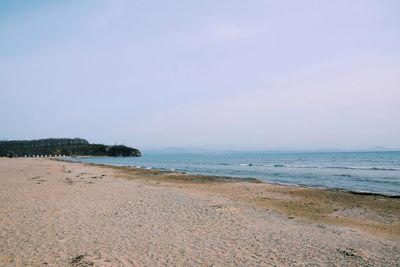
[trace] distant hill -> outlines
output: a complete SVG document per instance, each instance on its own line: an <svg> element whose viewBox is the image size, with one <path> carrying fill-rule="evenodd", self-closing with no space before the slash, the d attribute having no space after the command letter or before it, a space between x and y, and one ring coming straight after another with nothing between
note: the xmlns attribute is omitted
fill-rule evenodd
<svg viewBox="0 0 400 267"><path fill-rule="evenodd" d="M11 156L9 157L28 156L28 157L35 156L53 156L57 155L74 156L110 156L115 157L119 156L126 157L136 157L141 156L141 152L137 149L121 145L117 145L111 146L99 144L90 144L87 140L79 138L48 138L50 139L27 140L0 141L0 157Z"/></svg>
<svg viewBox="0 0 400 267"><path fill-rule="evenodd" d="M375 146L367 150L372 151L388 151L392 150L385 147L381 146Z"/></svg>

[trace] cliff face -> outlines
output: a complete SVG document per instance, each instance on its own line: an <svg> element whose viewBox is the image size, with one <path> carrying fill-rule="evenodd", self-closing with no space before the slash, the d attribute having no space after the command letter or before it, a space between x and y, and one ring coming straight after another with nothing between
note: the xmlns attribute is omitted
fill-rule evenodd
<svg viewBox="0 0 400 267"><path fill-rule="evenodd" d="M136 157L141 156L140 150L121 145L110 146L99 144L90 144L86 139L76 138L71 139L67 138L51 138L51 139L6 141L0 141L0 156L30 156L51 155L80 156L110 156L115 157L119 156L126 157Z"/></svg>

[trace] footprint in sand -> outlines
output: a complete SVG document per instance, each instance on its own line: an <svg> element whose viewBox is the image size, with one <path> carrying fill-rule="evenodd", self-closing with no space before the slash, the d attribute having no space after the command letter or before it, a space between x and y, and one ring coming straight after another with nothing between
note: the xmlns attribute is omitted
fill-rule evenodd
<svg viewBox="0 0 400 267"><path fill-rule="evenodd" d="M71 185L75 183L72 179L67 177L66 179L65 177L65 181L66 183Z"/></svg>

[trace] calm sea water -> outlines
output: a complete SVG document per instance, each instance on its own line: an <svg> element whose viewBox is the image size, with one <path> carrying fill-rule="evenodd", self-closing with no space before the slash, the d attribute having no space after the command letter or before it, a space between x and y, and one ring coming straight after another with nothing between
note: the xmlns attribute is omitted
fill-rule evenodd
<svg viewBox="0 0 400 267"><path fill-rule="evenodd" d="M272 183L299 185L313 187L334 188L355 191L380 193L390 195L400 196L400 152L372 152L316 153L224 153L144 153L142 157L136 158L83 158L77 160L84 162L118 165L180 171L195 174L227 176L245 178L249 177Z"/></svg>

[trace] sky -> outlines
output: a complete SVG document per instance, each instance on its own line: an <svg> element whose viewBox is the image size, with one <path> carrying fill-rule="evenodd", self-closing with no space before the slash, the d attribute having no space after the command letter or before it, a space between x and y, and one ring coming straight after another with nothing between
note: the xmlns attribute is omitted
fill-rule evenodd
<svg viewBox="0 0 400 267"><path fill-rule="evenodd" d="M260 0L242 1L230 0L206 1L148 1L122 0L20 1L2 0L0 4L0 139L34 139L52 137L83 137L94 143L123 144L143 149L158 149L167 147L244 150L361 149L379 146L395 149L400 148L400 15L400 0L277 1Z"/></svg>

